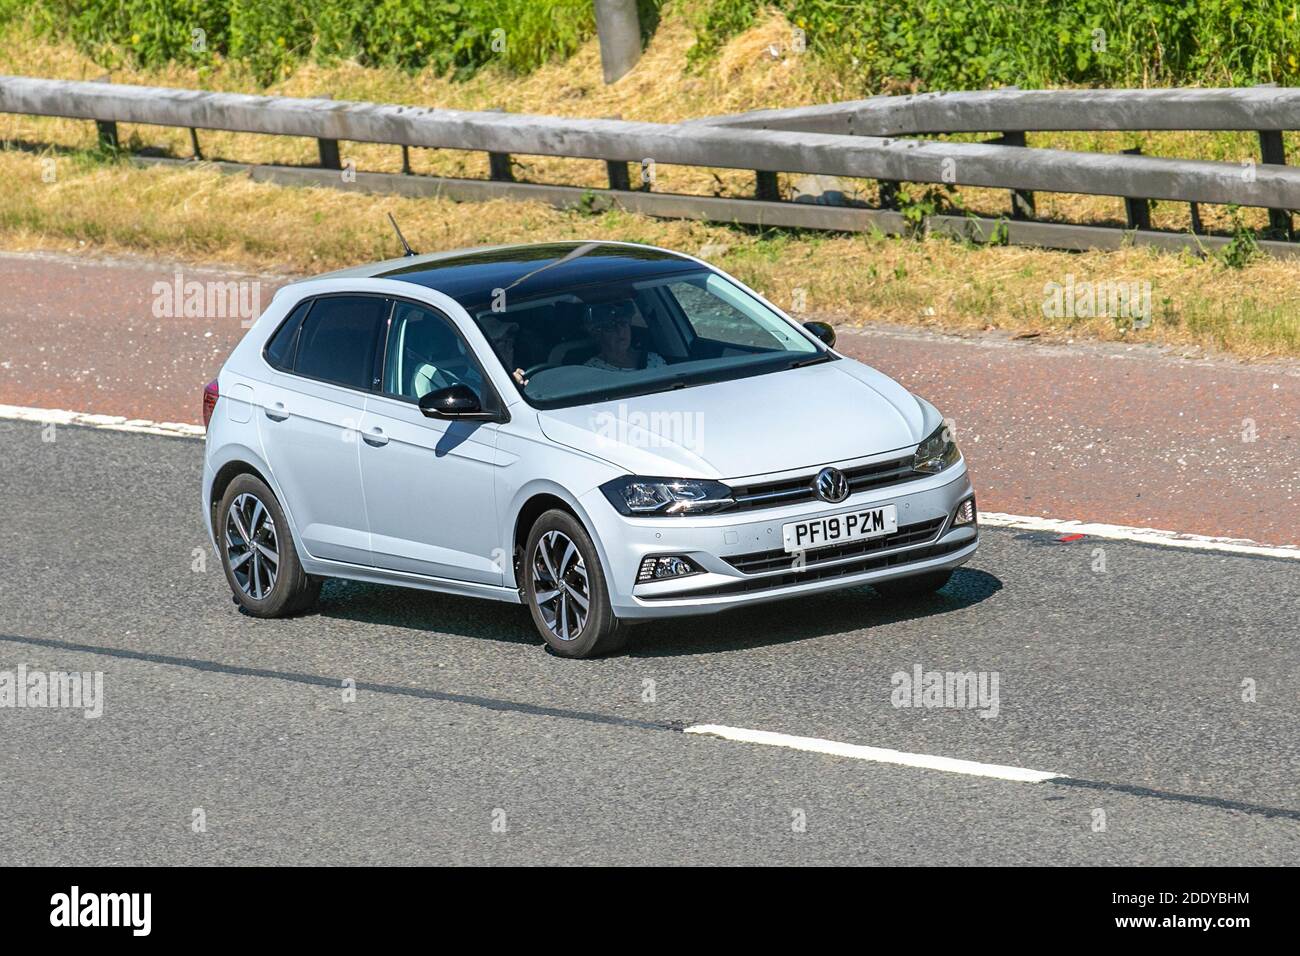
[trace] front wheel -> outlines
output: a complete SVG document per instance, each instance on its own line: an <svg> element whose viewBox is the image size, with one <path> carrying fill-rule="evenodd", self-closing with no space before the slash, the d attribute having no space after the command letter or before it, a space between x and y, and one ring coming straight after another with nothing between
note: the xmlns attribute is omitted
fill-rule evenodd
<svg viewBox="0 0 1300 956"><path fill-rule="evenodd" d="M215 529L226 577L236 602L252 616L272 618L285 616L305 610L316 602L322 583L321 579L306 574L299 561L287 520L275 496L261 480L248 473L235 478L226 490L217 509Z"/></svg>
<svg viewBox="0 0 1300 956"><path fill-rule="evenodd" d="M594 657L619 650L626 643L627 627L614 616L600 562L593 542L579 521L567 512L556 509L542 514L528 534L523 565L524 597L536 627L548 646L560 656L571 658Z"/></svg>

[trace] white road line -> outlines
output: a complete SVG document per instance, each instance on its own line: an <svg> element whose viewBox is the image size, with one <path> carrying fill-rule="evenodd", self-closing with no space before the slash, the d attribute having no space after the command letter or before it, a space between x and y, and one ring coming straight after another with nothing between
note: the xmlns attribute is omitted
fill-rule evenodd
<svg viewBox="0 0 1300 956"><path fill-rule="evenodd" d="M686 727L684 733L713 736L735 741L759 744L889 764L1027 783L1036 783L1067 778L1062 774L1016 767L982 763L945 757L911 753L809 737L803 737L773 732L707 724Z"/></svg>
<svg viewBox="0 0 1300 956"><path fill-rule="evenodd" d="M1061 534L1073 533L1106 539L1134 541L1162 546L1253 555L1300 560L1300 547L1283 545L1265 545L1250 540L1189 534L1156 529L988 512L980 512L980 524L992 527L1003 527ZM129 432L201 439L206 435L202 426L180 423L170 423L53 409L0 405L0 419L74 425Z"/></svg>
<svg viewBox="0 0 1300 956"><path fill-rule="evenodd" d="M979 512L979 522L990 527L1003 527L1060 534L1080 534L1091 537L1133 541L1169 547L1220 551L1283 558L1300 559L1300 547L1263 545L1250 540L1189 534L1156 529L1037 517L1030 517L990 512Z"/></svg>
<svg viewBox="0 0 1300 956"><path fill-rule="evenodd" d="M205 435L205 428L190 424L152 421L141 419L128 419L124 417L62 410L0 405L0 419L21 420L43 424L74 425L129 432L202 439Z"/></svg>

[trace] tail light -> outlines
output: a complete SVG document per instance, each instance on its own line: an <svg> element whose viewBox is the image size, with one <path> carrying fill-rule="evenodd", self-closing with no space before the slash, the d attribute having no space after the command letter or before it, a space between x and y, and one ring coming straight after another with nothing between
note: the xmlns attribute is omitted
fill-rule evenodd
<svg viewBox="0 0 1300 956"><path fill-rule="evenodd" d="M203 393L202 411L203 417L203 421L205 429L209 426L219 396L218 381L215 379L205 386Z"/></svg>

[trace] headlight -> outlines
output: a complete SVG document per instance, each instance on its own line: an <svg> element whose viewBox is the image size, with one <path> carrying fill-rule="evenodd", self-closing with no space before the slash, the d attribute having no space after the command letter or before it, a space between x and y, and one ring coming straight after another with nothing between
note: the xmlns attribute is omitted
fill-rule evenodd
<svg viewBox="0 0 1300 956"><path fill-rule="evenodd" d="M624 476L607 482L601 486L601 490L616 509L624 515L669 515L706 513L718 510L732 504L731 489L717 481L690 479L651 478L632 476Z"/></svg>
<svg viewBox="0 0 1300 956"><path fill-rule="evenodd" d="M915 454L913 467L915 471L931 474L936 474L957 462L960 456L958 449L947 424L943 424L919 445Z"/></svg>

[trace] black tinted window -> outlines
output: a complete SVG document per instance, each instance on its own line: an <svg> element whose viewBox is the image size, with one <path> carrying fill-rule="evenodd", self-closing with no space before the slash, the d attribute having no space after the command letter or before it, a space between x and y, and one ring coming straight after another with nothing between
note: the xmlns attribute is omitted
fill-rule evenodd
<svg viewBox="0 0 1300 956"><path fill-rule="evenodd" d="M337 296L317 299L300 330L295 370L300 374L354 388L369 390L372 384L376 344L380 325L386 317L389 302L381 298L366 296Z"/></svg>
<svg viewBox="0 0 1300 956"><path fill-rule="evenodd" d="M300 323L310 305L310 300L302 302L294 309L290 316L279 328L266 348L266 359L271 366L280 370L289 370L293 367L294 348Z"/></svg>

